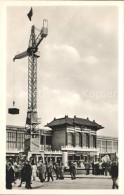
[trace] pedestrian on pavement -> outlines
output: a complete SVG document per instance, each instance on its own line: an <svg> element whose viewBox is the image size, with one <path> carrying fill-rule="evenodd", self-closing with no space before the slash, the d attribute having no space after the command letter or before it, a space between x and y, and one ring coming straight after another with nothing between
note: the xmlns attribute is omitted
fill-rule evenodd
<svg viewBox="0 0 124 195"><path fill-rule="evenodd" d="M14 170L15 180L19 178L19 169L17 163L15 161L14 166Z"/></svg>
<svg viewBox="0 0 124 195"><path fill-rule="evenodd" d="M90 165L88 161L85 163L86 175L89 175Z"/></svg>
<svg viewBox="0 0 124 195"><path fill-rule="evenodd" d="M19 175L19 179L21 179L21 171L23 162L19 161L18 165Z"/></svg>
<svg viewBox="0 0 124 195"><path fill-rule="evenodd" d="M8 162L6 166L6 189L12 189L12 184L14 181L14 171L10 162Z"/></svg>
<svg viewBox="0 0 124 195"><path fill-rule="evenodd" d="M64 167L63 163L61 163L60 170L60 179L64 179L64 171L65 167Z"/></svg>
<svg viewBox="0 0 124 195"><path fill-rule="evenodd" d="M46 163L44 161L43 166L43 179L44 177L43 181L45 181L46 177Z"/></svg>
<svg viewBox="0 0 124 195"><path fill-rule="evenodd" d="M59 167L58 163L56 163L54 169L56 175L56 179L57 181L60 177L60 165Z"/></svg>
<svg viewBox="0 0 124 195"><path fill-rule="evenodd" d="M29 161L26 161L25 170L25 174L26 186L24 186L28 189L29 189L33 188L31 186L31 181L32 169Z"/></svg>
<svg viewBox="0 0 124 195"><path fill-rule="evenodd" d="M102 159L99 163L99 175L102 175L103 171L102 164Z"/></svg>
<svg viewBox="0 0 124 195"><path fill-rule="evenodd" d="M51 177L52 181L54 180L52 174L53 168L51 163L49 162L47 166L47 171L48 179L48 183Z"/></svg>
<svg viewBox="0 0 124 195"><path fill-rule="evenodd" d="M76 167L73 161L70 165L70 169L71 179L76 179Z"/></svg>
<svg viewBox="0 0 124 195"><path fill-rule="evenodd" d="M32 167L32 179L35 180L37 175L37 168L36 164L33 164Z"/></svg>
<svg viewBox="0 0 124 195"><path fill-rule="evenodd" d="M103 159L102 167L103 171L103 175L105 175L106 164L104 160Z"/></svg>
<svg viewBox="0 0 124 195"><path fill-rule="evenodd" d="M99 164L98 160L97 160L94 165L95 171L95 175L99 175Z"/></svg>
<svg viewBox="0 0 124 195"><path fill-rule="evenodd" d="M20 171L20 177L21 181L19 186L17 187L21 187L22 183L26 181L26 177L25 174L26 170L26 166L25 162L23 162L22 167Z"/></svg>
<svg viewBox="0 0 124 195"><path fill-rule="evenodd" d="M112 189L113 189L117 188L118 190L117 178L118 180L118 166L116 162L117 161L114 161L111 166L111 172L110 170L112 180L113 182Z"/></svg>
<svg viewBox="0 0 124 195"><path fill-rule="evenodd" d="M43 182L45 181L46 177L46 166L44 162L44 164L42 163L39 168L39 176L40 182L44 183Z"/></svg>
<svg viewBox="0 0 124 195"><path fill-rule="evenodd" d="M109 163L105 162L105 176L107 176L107 175L108 169L107 171L108 164Z"/></svg>
<svg viewBox="0 0 124 195"><path fill-rule="evenodd" d="M110 176L111 165L111 161L108 161L107 164L107 170Z"/></svg>
<svg viewBox="0 0 124 195"><path fill-rule="evenodd" d="M93 160L91 164L92 166L92 174L94 175L95 174L94 167L94 162Z"/></svg>

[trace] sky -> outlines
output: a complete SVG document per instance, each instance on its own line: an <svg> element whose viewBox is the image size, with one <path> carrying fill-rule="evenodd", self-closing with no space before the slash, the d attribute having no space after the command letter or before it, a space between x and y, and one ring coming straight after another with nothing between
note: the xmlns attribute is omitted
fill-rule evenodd
<svg viewBox="0 0 124 195"><path fill-rule="evenodd" d="M112 136L117 137L118 135L118 8L115 6L45 6L33 7L33 15L31 23L26 15L30 11L30 6L20 7L14 7L12 6L7 8L7 62L6 71L7 75L6 98L7 105L6 112L6 125L12 125L25 126L28 104L28 58L12 61L15 55L24 51L28 48L28 44L32 25L35 25L36 28L41 29L43 25L43 19L48 19L48 35L41 43L39 47L40 55L37 62L37 106L38 118L41 118L41 123L38 127L43 128L48 123L52 121L54 117L59 118L66 116L73 117L75 116L82 118L89 118L90 121L94 120L105 128L98 131L98 135ZM8 108L12 108L12 103L14 99L16 107L20 109L20 115L12 115L8 114ZM40 33L37 30L37 35Z"/></svg>

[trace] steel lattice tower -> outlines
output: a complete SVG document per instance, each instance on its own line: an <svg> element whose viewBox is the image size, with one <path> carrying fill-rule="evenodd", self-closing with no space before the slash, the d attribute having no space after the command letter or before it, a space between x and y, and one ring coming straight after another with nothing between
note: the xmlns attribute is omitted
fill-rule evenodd
<svg viewBox="0 0 124 195"><path fill-rule="evenodd" d="M35 32L35 28L36 27L32 26L30 38L29 42L29 46L27 51L29 55L28 56L28 107L26 123L26 128L27 128L29 133L33 132L38 124L40 124L40 123L37 116L37 58L40 57L38 51L38 47L40 43L43 39L43 38L47 36L48 30L48 28L46 27L44 27L44 22L47 20L44 20L43 23L43 27L40 34L39 34L37 38L36 37Z"/></svg>
<svg viewBox="0 0 124 195"><path fill-rule="evenodd" d="M31 32L29 41L29 45L27 50L19 54L15 55L15 58L14 56L13 61L15 61L15 59L19 59L24 58L28 56L28 106L26 122L26 127L28 135L30 138L30 145L27 150L31 150L31 141L32 135L30 134L35 131L38 124L40 124L39 120L37 116L37 58L41 56L39 56L38 47L41 42L48 34L48 22L45 18L43 21L43 26L38 36L35 35L35 30L36 30L35 26L32 26L31 28ZM15 112L15 108L13 109L9 109L9 113L12 114L18 114L16 113ZM16 110L18 110L17 108ZM28 142L28 139L27 140Z"/></svg>

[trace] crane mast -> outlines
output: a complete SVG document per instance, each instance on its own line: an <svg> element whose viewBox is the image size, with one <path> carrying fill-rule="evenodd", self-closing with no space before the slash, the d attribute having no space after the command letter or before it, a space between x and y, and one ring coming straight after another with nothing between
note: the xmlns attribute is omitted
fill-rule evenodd
<svg viewBox="0 0 124 195"><path fill-rule="evenodd" d="M30 55L28 57L28 108L27 113L26 126L30 133L31 133L31 131L35 130L35 128L39 123L38 124L37 109L37 57L38 57L34 52L36 47L35 34L35 28L36 27L32 26L30 38L29 43L29 48L33 48L30 51Z"/></svg>
<svg viewBox="0 0 124 195"><path fill-rule="evenodd" d="M36 29L34 25L31 27L31 31L28 48L27 50L19 54L15 55L15 58L14 56L13 61L15 61L15 59L20 59L24 58L28 56L28 108L27 112L26 125L27 133L31 134L34 130L35 131L37 125L41 123L40 122L37 116L37 58L41 56L39 56L38 47L43 39L47 36L48 32L48 20L44 19L43 22L43 26L38 36L36 37L35 31ZM9 109L9 113L14 114L15 110L13 112L13 109ZM17 108L16 110L18 110Z"/></svg>
<svg viewBox="0 0 124 195"><path fill-rule="evenodd" d="M48 32L48 22L47 20L43 20L43 27L41 30L40 34L39 34L36 39L35 31L35 27L33 26L32 25L30 38L29 42L29 46L27 50L28 58L28 108L27 112L26 127L28 131L29 134L35 130L37 125L41 123L40 122L37 115L37 58L40 57L38 51L38 47L42 40L47 36ZM45 21L47 25L45 28Z"/></svg>

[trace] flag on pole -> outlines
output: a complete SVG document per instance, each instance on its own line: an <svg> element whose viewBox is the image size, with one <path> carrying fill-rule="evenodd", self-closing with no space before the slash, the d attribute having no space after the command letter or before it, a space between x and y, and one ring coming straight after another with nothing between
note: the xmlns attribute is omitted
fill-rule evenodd
<svg viewBox="0 0 124 195"><path fill-rule="evenodd" d="M31 18L33 14L32 6L31 9L27 15L30 21L31 21Z"/></svg>

